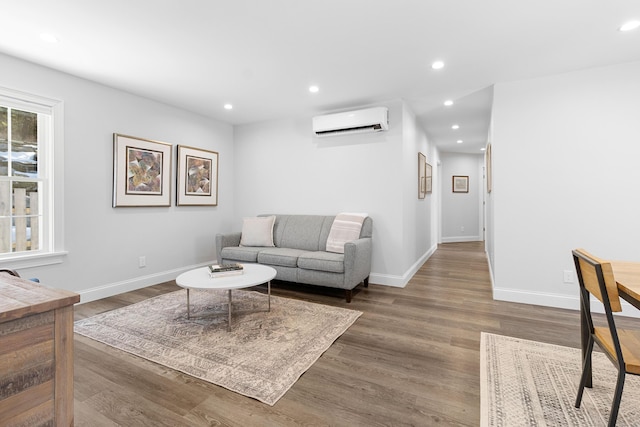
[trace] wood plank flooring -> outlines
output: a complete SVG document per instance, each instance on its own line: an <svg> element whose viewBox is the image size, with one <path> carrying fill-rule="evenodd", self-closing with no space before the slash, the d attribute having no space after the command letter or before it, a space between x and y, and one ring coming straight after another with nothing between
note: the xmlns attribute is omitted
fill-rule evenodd
<svg viewBox="0 0 640 427"><path fill-rule="evenodd" d="M493 301L483 242L443 244L403 289L371 284L368 289L358 287L351 304L346 304L342 292L275 282L271 292L275 295L360 310L364 313L273 407L112 348L75 334L75 426L288 426L311 425L349 426L477 426L479 422L479 347L481 331L496 333L579 348L579 317L577 312L522 304ZM76 320L137 302L153 296L179 289L172 281L148 288L76 306Z"/></svg>

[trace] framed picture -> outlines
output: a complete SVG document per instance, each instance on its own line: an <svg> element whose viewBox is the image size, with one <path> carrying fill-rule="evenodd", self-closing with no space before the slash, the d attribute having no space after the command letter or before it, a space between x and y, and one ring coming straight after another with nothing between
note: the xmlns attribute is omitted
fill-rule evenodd
<svg viewBox="0 0 640 427"><path fill-rule="evenodd" d="M487 192L491 194L492 188L492 147L490 143L487 145L485 157L486 157L486 174Z"/></svg>
<svg viewBox="0 0 640 427"><path fill-rule="evenodd" d="M453 176L452 179L452 191L455 193L468 193L469 191L469 177L467 176Z"/></svg>
<svg viewBox="0 0 640 427"><path fill-rule="evenodd" d="M432 193L432 167L431 165L427 163L426 166L426 173L425 180L426 182L425 191L427 194Z"/></svg>
<svg viewBox="0 0 640 427"><path fill-rule="evenodd" d="M218 200L217 186L218 180L218 152L206 150L180 145L178 145L177 152L177 175L176 198L176 205L181 206L217 206Z"/></svg>
<svg viewBox="0 0 640 427"><path fill-rule="evenodd" d="M426 156L419 152L418 155L418 199L424 199L426 194Z"/></svg>
<svg viewBox="0 0 640 427"><path fill-rule="evenodd" d="M172 148L171 144L114 133L113 199L112 207L171 206L171 182Z"/></svg>

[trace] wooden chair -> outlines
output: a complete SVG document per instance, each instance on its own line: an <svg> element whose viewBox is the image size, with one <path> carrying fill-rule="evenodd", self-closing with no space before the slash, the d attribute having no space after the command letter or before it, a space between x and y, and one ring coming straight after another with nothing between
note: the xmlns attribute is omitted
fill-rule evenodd
<svg viewBox="0 0 640 427"><path fill-rule="evenodd" d="M615 426L623 390L626 373L640 375L640 331L617 329L614 318L613 313L622 311L618 290L611 264L592 255L581 249L572 250L573 257L580 287L580 298L582 307L583 319L586 323L588 334L587 346L583 355L583 368L575 406L579 409L585 385L590 387L591 377L591 358L594 342L597 342L599 346L617 368L618 372L617 381L608 426ZM603 303L607 321L605 326L594 326L590 305L590 295L594 296Z"/></svg>
<svg viewBox="0 0 640 427"><path fill-rule="evenodd" d="M0 269L0 273L6 273L13 276L17 277L21 277L20 276L15 270L11 269ZM38 282L39 284L40 280L37 278L31 278L29 280L33 281L34 282Z"/></svg>

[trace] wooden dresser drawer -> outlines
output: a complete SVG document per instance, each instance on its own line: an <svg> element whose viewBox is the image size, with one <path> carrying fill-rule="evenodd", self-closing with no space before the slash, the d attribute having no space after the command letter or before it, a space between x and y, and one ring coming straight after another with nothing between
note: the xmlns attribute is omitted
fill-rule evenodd
<svg viewBox="0 0 640 427"><path fill-rule="evenodd" d="M52 289L6 274L0 274L0 426L29 426L36 425L73 426L73 304L79 301L79 295L66 291Z"/></svg>

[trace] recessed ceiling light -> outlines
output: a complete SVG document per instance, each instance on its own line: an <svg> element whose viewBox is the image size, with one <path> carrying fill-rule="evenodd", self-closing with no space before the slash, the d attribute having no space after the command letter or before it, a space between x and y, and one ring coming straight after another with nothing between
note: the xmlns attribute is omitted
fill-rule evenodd
<svg viewBox="0 0 640 427"><path fill-rule="evenodd" d="M486 151L486 149L487 148L483 147L479 150L484 151Z"/></svg>
<svg viewBox="0 0 640 427"><path fill-rule="evenodd" d="M41 33L40 36L41 40L42 40L48 43L56 43L59 41L57 37L52 34L48 33Z"/></svg>
<svg viewBox="0 0 640 427"><path fill-rule="evenodd" d="M630 31L636 29L640 26L640 21L634 20L636 21L630 21L622 25L619 29L619 31L623 32Z"/></svg>
<svg viewBox="0 0 640 427"><path fill-rule="evenodd" d="M446 100L445 102L444 100L444 105L447 106L451 106L455 103L451 100Z"/></svg>
<svg viewBox="0 0 640 427"><path fill-rule="evenodd" d="M456 142L459 144L463 143L463 140L457 140Z"/></svg>
<svg viewBox="0 0 640 427"><path fill-rule="evenodd" d="M438 61L440 60L433 62L431 66L434 70L442 69L444 66L445 65L443 61Z"/></svg>
<svg viewBox="0 0 640 427"><path fill-rule="evenodd" d="M451 129L455 130L459 129L460 126L457 124L453 124L451 127Z"/></svg>
<svg viewBox="0 0 640 427"><path fill-rule="evenodd" d="M224 109L229 110L233 109L233 105L232 104L228 104L228 103L224 105Z"/></svg>
<svg viewBox="0 0 640 427"><path fill-rule="evenodd" d="M317 93L319 91L319 87L314 85L313 85L309 87L309 92L313 93Z"/></svg>

